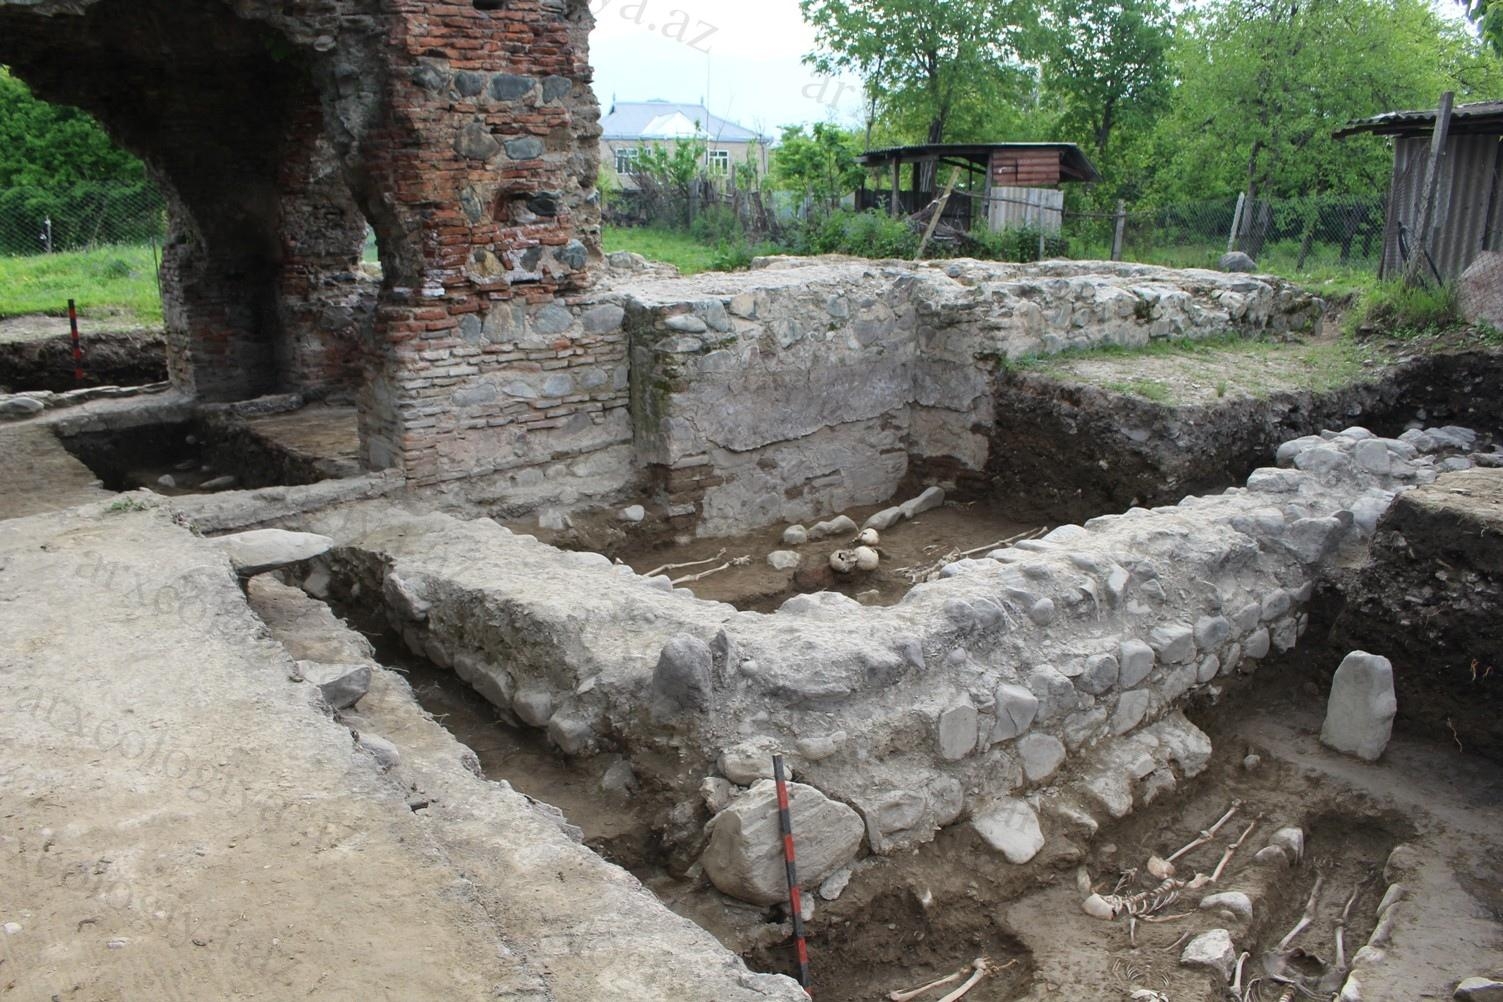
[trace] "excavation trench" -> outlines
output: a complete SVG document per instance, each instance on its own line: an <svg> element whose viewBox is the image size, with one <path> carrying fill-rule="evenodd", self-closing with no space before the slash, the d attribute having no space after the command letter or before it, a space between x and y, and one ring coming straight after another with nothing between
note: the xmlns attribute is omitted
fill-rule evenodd
<svg viewBox="0 0 1503 1002"><path fill-rule="evenodd" d="M791 929L783 906L762 907L730 899L709 886L683 846L669 847L664 836L684 829L682 796L631 770L631 760L616 750L573 759L558 752L542 730L521 724L509 710L498 709L449 669L411 651L383 609L363 600L354 580L331 581L330 607L371 643L380 664L403 675L421 706L476 755L486 779L505 782L535 801L558 809L594 852L629 871L671 909L702 926L757 971L797 976ZM985 957L993 969L966 997L973 1002L1009 1002L1025 994L1035 971L1031 953L994 915L1001 898L978 899L974 881L964 890L966 866L949 875L947 861L957 853L976 855L970 863L992 863L964 840L946 832L939 843L919 851L917 862L869 857L860 880L841 898L828 902L810 889L805 898L816 906L807 927L814 964L813 987L818 997L843 1002L863 1002L965 970L967 978L976 959ZM930 883L945 896L967 894L966 907L941 907ZM959 979L924 998L932 1000L963 983ZM701 825L710 817L701 805L691 823ZM1019 880L1004 885L1014 891L1027 885Z"/></svg>
<svg viewBox="0 0 1503 1002"><path fill-rule="evenodd" d="M1264 979L1255 999L1271 1002L1280 994L1273 978L1298 978L1313 989L1335 976L1335 929L1348 900L1353 903L1343 927L1346 965L1374 932L1377 905L1387 890L1381 873L1391 851L1415 831L1407 820L1315 772L1292 768L1245 745L1233 734L1240 715L1271 712L1309 672L1313 652L1302 647L1266 669L1274 684L1263 689L1238 685L1221 706L1201 705L1194 714L1219 749L1209 770L1091 835L1051 825L1044 851L1030 866L1006 865L963 824L946 829L931 843L897 856L867 856L856 864L852 881L831 900L810 887L805 896L815 904L807 926L815 996L843 1002L866 1002L956 974L970 975L973 962L984 957L993 971L966 995L972 1002L1013 1002L1043 984L1068 992L1147 988L1176 998L1221 1002L1221 990L1209 975L1177 963L1187 935L1215 927L1230 928L1247 958L1244 983ZM423 708L476 753L486 778L506 781L533 800L558 808L592 850L632 872L669 907L707 929L757 971L796 975L791 929L783 909L735 902L709 887L682 849L670 849L664 837L685 828L681 794L636 775L620 749L575 759L562 756L543 733L492 705L451 671L411 652L381 605L372 606L354 578L332 581L332 607L372 642L380 663L403 674ZM1099 888L1128 892L1154 884L1141 871L1149 856L1167 857L1236 807L1214 842L1181 857L1181 877L1213 871L1226 848L1247 833L1217 884L1164 908L1179 919L1162 924L1095 921L1082 911L1077 869ZM1304 832L1304 855L1272 864L1254 861L1255 853L1288 826ZM1246 893L1254 905L1251 920L1194 908L1201 895L1228 891ZM1311 923L1281 950L1280 943L1304 914L1316 878L1323 882ZM922 998L932 1000L962 983L959 978Z"/></svg>
<svg viewBox="0 0 1503 1002"><path fill-rule="evenodd" d="M0 394L45 391L60 393L81 388L107 386L133 387L162 382L167 378L165 336L160 330L131 330L116 332L89 332L82 340L83 362L76 362L66 320L47 317L19 317L0 321Z"/></svg>
<svg viewBox="0 0 1503 1002"><path fill-rule="evenodd" d="M354 475L360 471L355 456L353 408L316 406L294 412L265 414L207 413L185 420L151 423L105 431L58 431L62 445L97 475L105 489L120 492L145 488L169 496L277 486L303 485Z"/></svg>
<svg viewBox="0 0 1503 1002"><path fill-rule="evenodd" d="M1008 505L977 498L959 498L881 531L878 547L882 562L876 570L837 574L829 566L830 555L857 543L853 531L796 545L783 541L788 524L779 522L733 536L697 540L648 523L641 526L625 523L614 510L591 511L573 519L572 527L559 531L540 530L533 524L515 520L508 525L515 531L531 533L564 549L601 553L641 574L662 573L693 591L698 598L728 603L743 611L771 613L794 595L826 591L846 595L867 606L896 605L915 584L938 573L944 561L964 553L980 555L1016 539L1041 536L1058 523L1016 518ZM869 516L908 499L906 494L881 505L854 507L840 513L861 526ZM799 562L795 569L781 569L768 562L772 553L794 554Z"/></svg>

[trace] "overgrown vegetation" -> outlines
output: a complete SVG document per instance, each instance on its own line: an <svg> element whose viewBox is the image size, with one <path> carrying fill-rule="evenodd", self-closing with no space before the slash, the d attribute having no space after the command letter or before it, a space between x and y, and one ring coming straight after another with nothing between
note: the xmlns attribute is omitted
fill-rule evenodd
<svg viewBox="0 0 1503 1002"><path fill-rule="evenodd" d="M116 147L95 120L77 109L47 103L34 98L27 87L0 66L0 254L36 254L52 249L75 249L110 243L143 243L163 230L163 204L140 161Z"/></svg>
<svg viewBox="0 0 1503 1002"><path fill-rule="evenodd" d="M159 325L163 316L156 276L156 254L151 246L102 246L92 250L19 257L0 257L0 317L30 314L65 315L68 299L75 299L84 315L97 315L102 312L126 313L125 321Z"/></svg>
<svg viewBox="0 0 1503 1002"><path fill-rule="evenodd" d="M1374 285L1362 294L1344 320L1344 330L1349 334L1378 334L1399 338L1432 335L1458 326L1462 323L1458 310L1454 286L1409 286L1399 279Z"/></svg>

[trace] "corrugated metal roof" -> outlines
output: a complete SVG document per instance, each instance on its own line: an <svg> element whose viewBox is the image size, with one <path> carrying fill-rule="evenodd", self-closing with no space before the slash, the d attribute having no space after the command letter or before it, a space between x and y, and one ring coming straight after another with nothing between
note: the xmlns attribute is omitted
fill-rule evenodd
<svg viewBox="0 0 1503 1002"><path fill-rule="evenodd" d="M1371 133L1381 135L1428 135L1433 129L1439 109L1386 112L1366 119L1354 121L1332 134L1336 138L1362 133ZM1503 100L1459 104L1453 108L1450 132L1454 134L1503 133Z"/></svg>
<svg viewBox="0 0 1503 1002"><path fill-rule="evenodd" d="M693 126L698 123L698 137L712 141L753 143L766 140L756 132L711 114L704 106L655 100L644 102L616 102L602 121L603 140L646 140L669 141L693 135Z"/></svg>
<svg viewBox="0 0 1503 1002"><path fill-rule="evenodd" d="M1096 182L1102 180L1099 172L1076 144L1055 142L995 142L964 144L923 144L870 150L858 156L858 162L865 166L879 166L899 160L904 162L931 157L948 157L968 159L983 165L989 163L991 154L997 150L1018 149L1050 149L1059 151L1066 180Z"/></svg>

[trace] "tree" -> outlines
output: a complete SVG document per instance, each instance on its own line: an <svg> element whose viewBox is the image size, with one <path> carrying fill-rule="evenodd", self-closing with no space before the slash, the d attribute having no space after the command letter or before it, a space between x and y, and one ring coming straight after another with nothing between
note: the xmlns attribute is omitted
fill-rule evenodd
<svg viewBox="0 0 1503 1002"><path fill-rule="evenodd" d="M114 145L104 131L91 117L78 110L37 100L22 81L0 68L0 252L35 252L47 249L66 249L101 242L143 241L160 233L162 222L160 197L148 180L143 163Z"/></svg>
<svg viewBox="0 0 1503 1002"><path fill-rule="evenodd" d="M1476 23L1482 36L1499 56L1503 56L1503 0L1461 0L1470 19Z"/></svg>
<svg viewBox="0 0 1503 1002"><path fill-rule="evenodd" d="M1114 131L1123 124L1146 127L1168 102L1170 74L1168 57L1174 34L1165 0L1051 0L1046 7L1043 30L1038 35L1038 52L1042 66L1042 84L1063 106L1061 125L1069 135L1085 139L1100 161L1106 162Z"/></svg>
<svg viewBox="0 0 1503 1002"><path fill-rule="evenodd" d="M1351 120L1394 109L1431 107L1442 90L1457 89L1459 101L1471 87L1492 87L1498 79L1495 73L1472 74L1469 84L1457 80L1459 66L1472 60L1477 43L1441 21L1426 0L1221 0L1191 13L1176 43L1173 59L1179 80L1171 109L1155 131L1153 160L1161 165L1152 187L1165 202L1243 190L1253 197L1318 194L1363 195L1384 190L1392 159L1382 141L1368 136L1336 141L1331 132Z"/></svg>
<svg viewBox="0 0 1503 1002"><path fill-rule="evenodd" d="M1015 63L1021 45L1035 20L1032 6L1023 0L800 0L801 13L815 30L818 49L804 59L822 74L858 73L874 108L890 108L896 99L919 110L925 121L924 142L946 142L951 118L964 95L975 90L980 81L1006 73L1009 63Z"/></svg>
<svg viewBox="0 0 1503 1002"><path fill-rule="evenodd" d="M832 210L838 207L841 199L859 186L865 175L856 160L856 145L853 137L830 123L815 123L807 134L803 126L785 127L778 147L774 152L770 171L778 188L799 193L815 205Z"/></svg>
<svg viewBox="0 0 1503 1002"><path fill-rule="evenodd" d="M641 150L637 162L636 179L641 190L658 215L671 215L676 224L688 227L692 220L694 187L706 174L707 143L702 138L676 140L672 145L655 143Z"/></svg>
<svg viewBox="0 0 1503 1002"><path fill-rule="evenodd" d="M0 66L0 188L30 187L55 190L81 182L112 182L133 184L145 181L145 169L137 159L116 146L95 120L78 109L47 103L34 98L25 84Z"/></svg>

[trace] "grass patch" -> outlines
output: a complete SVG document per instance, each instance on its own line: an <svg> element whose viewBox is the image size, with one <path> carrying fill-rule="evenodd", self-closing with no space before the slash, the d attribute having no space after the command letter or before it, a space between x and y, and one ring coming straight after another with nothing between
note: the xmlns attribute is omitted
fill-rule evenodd
<svg viewBox="0 0 1503 1002"><path fill-rule="evenodd" d="M1182 339L1157 341L1139 349L1110 346L1032 357L1011 364L1063 381L1094 386L1164 404L1207 402L1233 397L1260 399L1281 391L1302 390L1324 392L1363 381L1375 369L1393 360L1383 348L1348 337L1305 341L1286 341L1226 335L1197 340Z"/></svg>
<svg viewBox="0 0 1503 1002"><path fill-rule="evenodd" d="M1172 398L1172 393L1169 387L1163 383L1154 380L1144 379L1137 379L1126 381L1110 381L1103 383L1104 388L1126 395L1135 395L1157 403L1168 403Z"/></svg>
<svg viewBox="0 0 1503 1002"><path fill-rule="evenodd" d="M69 298L76 299L81 314L92 315L103 313L126 314L141 324L161 324L163 315L156 277L153 250L149 245L115 245L84 251L17 257L0 257L0 317L34 314L65 315Z"/></svg>
<svg viewBox="0 0 1503 1002"><path fill-rule="evenodd" d="M715 269L722 252L719 248L702 242L690 233L653 227L616 227L608 226L603 229L602 243L605 252L631 251L642 255L650 260L675 265L685 276Z"/></svg>
<svg viewBox="0 0 1503 1002"><path fill-rule="evenodd" d="M1345 319L1344 330L1347 334L1369 336L1376 334L1403 339L1432 336L1463 325L1457 306L1456 292L1453 286L1409 286L1400 279L1374 285L1362 295Z"/></svg>

